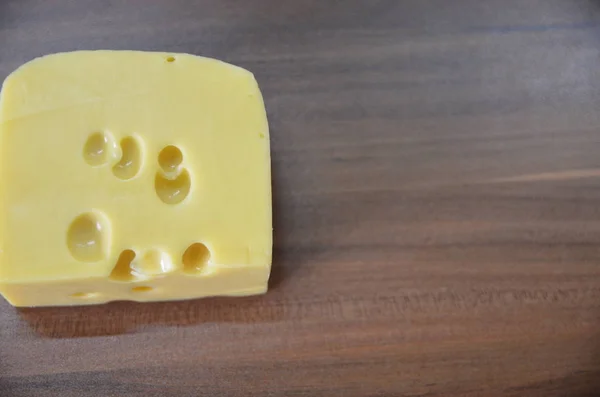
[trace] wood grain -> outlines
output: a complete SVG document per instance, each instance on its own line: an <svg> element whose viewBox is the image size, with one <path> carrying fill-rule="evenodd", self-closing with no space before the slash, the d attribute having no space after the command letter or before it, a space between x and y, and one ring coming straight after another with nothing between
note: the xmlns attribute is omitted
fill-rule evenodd
<svg viewBox="0 0 600 397"><path fill-rule="evenodd" d="M123 302L84 308L15 309L0 301L0 397L177 396L600 396L600 67L600 2L588 0L347 0L343 1L297 0L104 1L0 0L0 79L32 57L59 51L102 48L178 51L220 58L253 70L263 90L272 130L273 178L275 201L275 259L270 293L260 297L149 304Z"/></svg>

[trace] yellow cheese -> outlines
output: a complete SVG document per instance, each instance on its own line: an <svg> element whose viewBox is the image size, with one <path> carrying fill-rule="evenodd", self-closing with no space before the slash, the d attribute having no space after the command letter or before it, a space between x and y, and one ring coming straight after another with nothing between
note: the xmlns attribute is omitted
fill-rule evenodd
<svg viewBox="0 0 600 397"><path fill-rule="evenodd" d="M184 299L220 295L236 296L265 293L270 271L272 243L270 164L268 126L262 97L253 75L244 69L211 59L191 55L126 51L85 51L51 55L31 61L18 69L5 80L0 98L0 293L14 306L35 306L95 304L115 300L151 301Z"/></svg>

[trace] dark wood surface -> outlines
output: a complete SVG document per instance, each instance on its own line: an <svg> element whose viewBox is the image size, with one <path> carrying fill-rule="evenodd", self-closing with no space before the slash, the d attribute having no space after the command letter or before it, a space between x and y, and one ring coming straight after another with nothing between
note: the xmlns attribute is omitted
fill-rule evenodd
<svg viewBox="0 0 600 397"><path fill-rule="evenodd" d="M219 58L254 71L263 91L271 125L275 211L275 256L270 293L260 297L147 304L124 302L85 308L15 309L0 301L0 397L177 396L600 396L600 1L585 0L306 0L104 1L0 0L0 79L26 60L48 53L76 49L129 49L179 51Z"/></svg>

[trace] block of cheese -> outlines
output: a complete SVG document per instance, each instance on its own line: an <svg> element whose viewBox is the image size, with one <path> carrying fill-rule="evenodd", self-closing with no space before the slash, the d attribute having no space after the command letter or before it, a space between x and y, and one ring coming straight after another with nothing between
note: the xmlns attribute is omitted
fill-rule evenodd
<svg viewBox="0 0 600 397"><path fill-rule="evenodd" d="M0 97L0 293L14 306L82 305L118 300L149 301L186 299L220 295L237 296L265 293L270 272L272 244L272 217L268 123L262 97L253 75L244 69L216 60L191 55L132 51L82 51L44 56L21 66L5 80Z"/></svg>

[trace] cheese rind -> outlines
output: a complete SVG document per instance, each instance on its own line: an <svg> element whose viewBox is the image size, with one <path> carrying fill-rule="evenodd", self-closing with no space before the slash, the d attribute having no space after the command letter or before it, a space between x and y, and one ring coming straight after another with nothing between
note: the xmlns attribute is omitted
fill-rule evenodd
<svg viewBox="0 0 600 397"><path fill-rule="evenodd" d="M51 55L33 60L13 72L4 82L0 100L0 292L15 306L78 305L125 299L140 301L168 300L220 295L245 295L265 292L270 271L272 240L270 163L268 125L261 93L251 72L216 60L191 55L126 51L84 51Z"/></svg>

